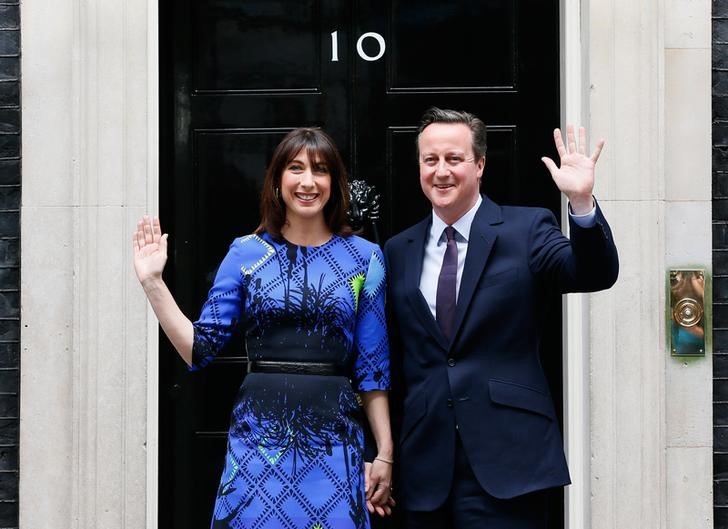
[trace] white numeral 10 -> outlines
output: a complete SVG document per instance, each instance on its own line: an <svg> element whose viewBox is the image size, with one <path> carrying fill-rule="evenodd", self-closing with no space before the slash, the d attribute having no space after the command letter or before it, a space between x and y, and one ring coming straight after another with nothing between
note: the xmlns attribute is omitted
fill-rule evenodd
<svg viewBox="0 0 728 529"><path fill-rule="evenodd" d="M372 62L380 59L384 54L386 50L386 44L382 35L375 32L368 32L361 35L357 41L356 45L358 54L363 60ZM379 47L378 53L374 56L368 55L363 48L363 41L368 38L373 38L377 43ZM338 31L331 32L331 62L338 62Z"/></svg>

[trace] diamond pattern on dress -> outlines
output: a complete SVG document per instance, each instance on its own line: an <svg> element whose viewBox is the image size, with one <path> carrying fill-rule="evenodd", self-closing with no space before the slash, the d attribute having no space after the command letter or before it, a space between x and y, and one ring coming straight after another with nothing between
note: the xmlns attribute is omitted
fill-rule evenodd
<svg viewBox="0 0 728 529"><path fill-rule="evenodd" d="M384 261L379 248L360 238L334 236L328 243L316 248L297 247L264 234L237 239L221 264L200 317L195 324L195 368L206 366L229 338L238 321L243 322L249 348L255 343L255 359L286 359L286 355L330 355L335 351L337 364L353 366L354 389L364 391L389 388L389 356L384 307L385 283ZM212 529L369 529L369 519L363 489L363 435L359 423L360 413L351 384L343 377L315 377L304 375L273 375L253 373L245 379L233 411L226 464L219 487L212 524Z"/></svg>
<svg viewBox="0 0 728 529"><path fill-rule="evenodd" d="M270 450L263 446L258 446L259 451L263 454L266 459L274 466L280 458L286 452L286 447Z"/></svg>
<svg viewBox="0 0 728 529"><path fill-rule="evenodd" d="M250 264L247 262L240 266L244 274L249 275L275 254L275 249L269 244L257 235L249 235L238 240L240 244L244 245L249 241L257 243L262 247L263 254L254 262Z"/></svg>

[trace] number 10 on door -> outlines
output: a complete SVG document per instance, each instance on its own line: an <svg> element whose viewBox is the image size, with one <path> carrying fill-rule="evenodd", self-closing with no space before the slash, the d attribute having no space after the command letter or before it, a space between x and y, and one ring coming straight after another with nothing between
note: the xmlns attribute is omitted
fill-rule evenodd
<svg viewBox="0 0 728 529"><path fill-rule="evenodd" d="M382 35L375 32L368 32L361 35L357 41L356 47L358 55L364 60L371 62L379 60L384 54L386 50L386 44ZM338 62L338 31L331 32L331 62ZM363 48L363 44L366 39L374 39L378 47L378 51L376 55L370 55L365 52Z"/></svg>

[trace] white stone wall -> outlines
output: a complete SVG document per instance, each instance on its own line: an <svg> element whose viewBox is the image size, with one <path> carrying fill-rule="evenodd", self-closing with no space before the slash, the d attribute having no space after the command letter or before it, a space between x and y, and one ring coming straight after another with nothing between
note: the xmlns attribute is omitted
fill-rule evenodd
<svg viewBox="0 0 728 529"><path fill-rule="evenodd" d="M20 524L23 529L71 528L86 529L142 528L146 526L147 468L147 307L131 271L131 230L137 217L152 206L148 191L149 179L157 180L147 165L157 154L148 150L149 108L147 47L149 14L146 0L99 1L60 0L54 3L32 2L22 4L22 98L23 122L22 287L20 479Z"/></svg>
<svg viewBox="0 0 728 529"><path fill-rule="evenodd" d="M597 195L612 225L620 253L621 277L613 290L590 297L591 407L591 528L686 528L712 528L712 357L684 361L669 357L666 344L665 273L671 267L699 265L711 270L711 54L710 23L711 3L707 0L593 0L589 2L587 33L590 125L595 134L609 138L597 176Z"/></svg>

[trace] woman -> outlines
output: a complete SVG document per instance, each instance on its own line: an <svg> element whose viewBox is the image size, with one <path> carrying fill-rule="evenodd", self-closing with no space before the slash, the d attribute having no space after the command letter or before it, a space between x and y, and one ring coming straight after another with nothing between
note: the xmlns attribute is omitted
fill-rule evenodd
<svg viewBox="0 0 728 529"><path fill-rule="evenodd" d="M206 366L229 339L236 324L244 326L249 367L233 409L225 465L217 496L211 528L361 529L369 527L368 512L389 513L393 451L388 410L389 356L384 313L384 261L379 247L352 234L346 223L348 199L345 167L330 137L319 129L305 128L291 131L277 147L265 176L261 198L261 223L254 234L234 240L222 262L199 319L193 323L183 315L163 281L162 272L166 262L167 234L162 234L158 219L142 218L134 236L134 261L136 273L165 333L192 371ZM360 406L354 390L359 392L379 453L367 470L365 484Z"/></svg>

